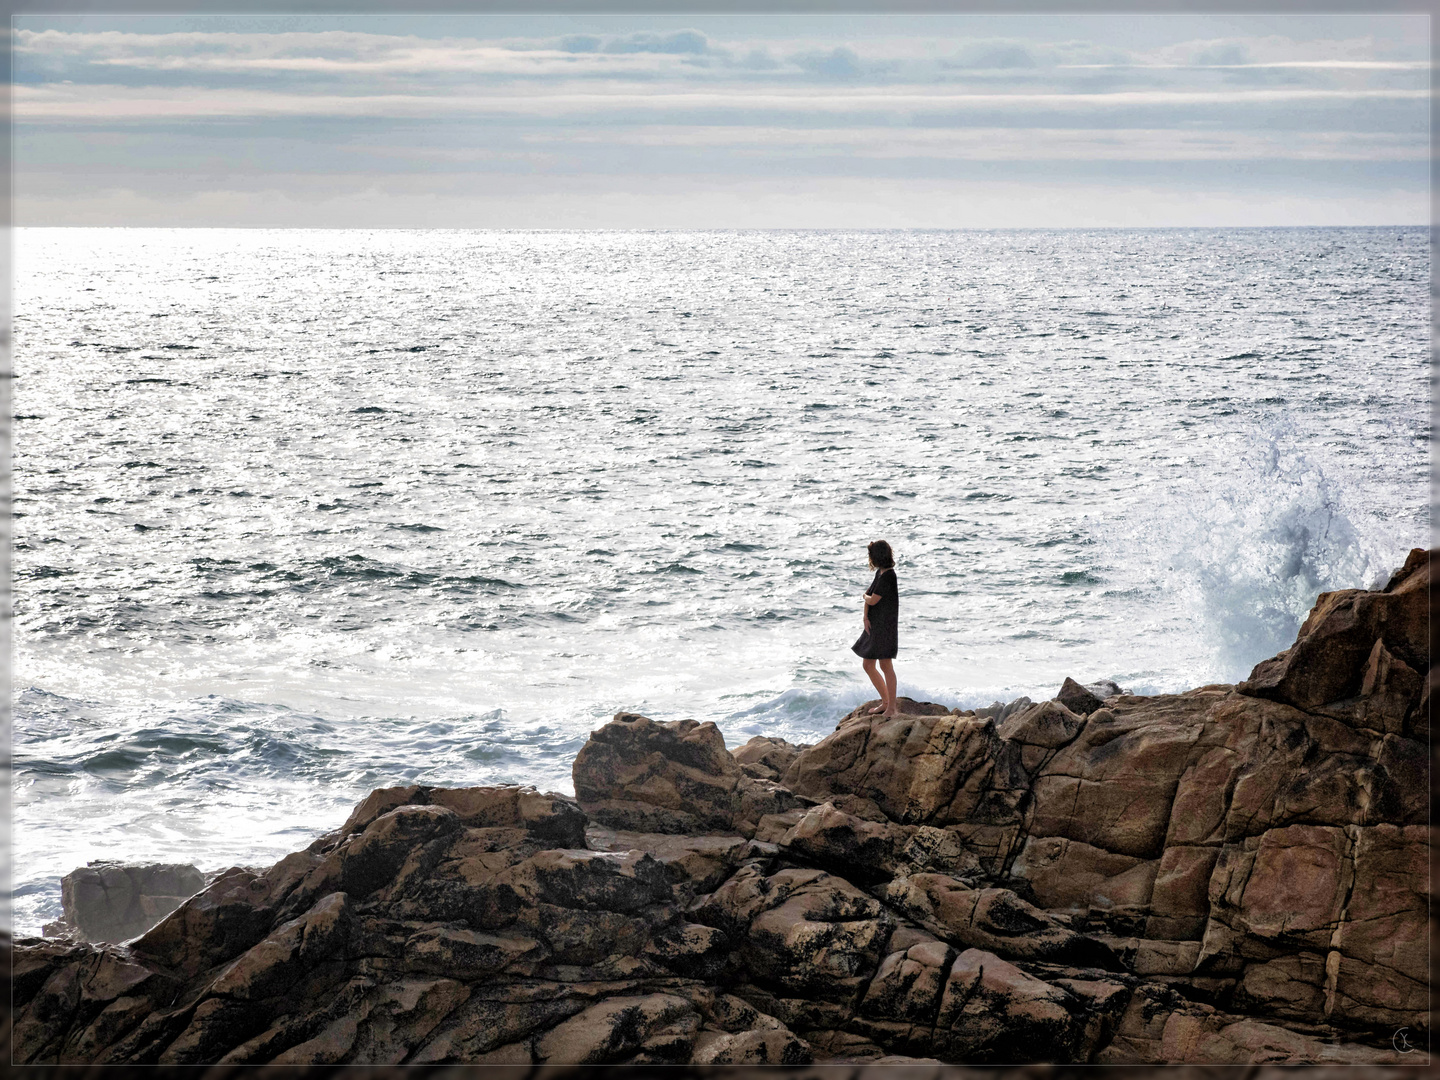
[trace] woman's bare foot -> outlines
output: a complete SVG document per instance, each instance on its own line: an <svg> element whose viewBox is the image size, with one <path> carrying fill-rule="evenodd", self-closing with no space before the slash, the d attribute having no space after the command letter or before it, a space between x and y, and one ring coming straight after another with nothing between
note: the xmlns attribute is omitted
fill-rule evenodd
<svg viewBox="0 0 1440 1080"><path fill-rule="evenodd" d="M883 713L885 710L885 706L883 703L872 707L868 710L868 714L873 715Z"/></svg>

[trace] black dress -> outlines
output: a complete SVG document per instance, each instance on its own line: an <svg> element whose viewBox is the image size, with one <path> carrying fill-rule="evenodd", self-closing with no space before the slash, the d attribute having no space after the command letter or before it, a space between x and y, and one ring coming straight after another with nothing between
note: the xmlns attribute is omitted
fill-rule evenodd
<svg viewBox="0 0 1440 1080"><path fill-rule="evenodd" d="M897 655L898 615L898 586L894 569L890 568L877 572L868 593L879 594L880 600L869 607L868 614L870 630L863 632L851 649L858 655L867 659L892 659Z"/></svg>

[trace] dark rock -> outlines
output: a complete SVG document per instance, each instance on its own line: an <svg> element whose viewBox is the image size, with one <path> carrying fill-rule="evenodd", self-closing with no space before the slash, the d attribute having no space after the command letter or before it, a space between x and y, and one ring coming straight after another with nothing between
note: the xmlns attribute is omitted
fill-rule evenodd
<svg viewBox="0 0 1440 1080"><path fill-rule="evenodd" d="M687 720L661 724L636 714L621 713L593 735L577 756L572 770L578 801L591 819L615 829L660 833L733 832L739 804L738 787L742 774L715 725Z"/></svg>
<svg viewBox="0 0 1440 1080"><path fill-rule="evenodd" d="M1112 680L1102 679L1088 684L1084 684L1084 688L1103 701L1113 697L1125 695L1129 693Z"/></svg>
<svg viewBox="0 0 1440 1080"><path fill-rule="evenodd" d="M1020 768L1018 747L1010 747L997 734L994 722L984 718L957 716L947 713L900 716L891 720L859 714L843 722L837 731L798 756L786 774L785 785L796 794L820 802L845 793L873 801L890 820L905 824L945 825L954 822L1002 823L1018 819L1018 805L1029 783Z"/></svg>
<svg viewBox="0 0 1440 1080"><path fill-rule="evenodd" d="M734 752L734 759L743 771L756 779L779 781L800 751L808 749L808 745L795 746L778 737L754 736L743 746Z"/></svg>
<svg viewBox="0 0 1440 1080"><path fill-rule="evenodd" d="M205 885L205 877L196 867L186 864L153 864L135 865L97 860L64 876L61 882L63 916L58 924L52 924L54 936L71 932L80 941L124 941L144 933Z"/></svg>
<svg viewBox="0 0 1440 1080"><path fill-rule="evenodd" d="M938 716L952 712L949 707L934 702L922 702L902 695L897 697L896 706L898 714L904 716ZM839 723L844 724L847 720L879 714L874 712L881 704L879 699L871 699L863 703L841 718Z"/></svg>
<svg viewBox="0 0 1440 1080"><path fill-rule="evenodd" d="M1087 715L1104 706L1104 700L1068 676L1054 699L1077 715Z"/></svg>
<svg viewBox="0 0 1440 1080"><path fill-rule="evenodd" d="M1003 738L1042 751L1058 750L1072 741L1084 726L1085 718L1061 702L1053 700L1034 705L1008 716L996 726L997 733ZM1022 753L1022 760L1031 772L1048 757L1043 753L1028 755Z"/></svg>
<svg viewBox="0 0 1440 1080"><path fill-rule="evenodd" d="M1035 703L1026 696L1021 696L1005 704L997 711L993 717L997 725L1007 719L1013 714L1026 710Z"/></svg>
<svg viewBox="0 0 1440 1080"><path fill-rule="evenodd" d="M961 948L989 948L1023 959L1052 961L1118 970L1121 966L1109 947L1074 932L1047 913L1021 899L1012 890L995 888L974 889L944 874L922 874L895 880L875 890L889 904L939 938Z"/></svg>
<svg viewBox="0 0 1440 1080"><path fill-rule="evenodd" d="M1416 671L1386 648L1383 639L1377 639L1365 667L1360 690L1363 707L1357 711L1356 719L1366 726L1385 733L1410 734L1414 727L1406 724L1420 700L1423 679Z"/></svg>
<svg viewBox="0 0 1440 1080"><path fill-rule="evenodd" d="M535 1042L535 1059L542 1063L585 1064L612 1064L620 1062L671 1063L687 1062L702 1022L697 1008L685 998L667 994L653 994L644 996L611 998L594 1005L563 1022Z"/></svg>
<svg viewBox="0 0 1440 1080"><path fill-rule="evenodd" d="M1387 650L1417 672L1429 672L1429 637L1435 617L1429 591L1432 569L1431 553L1412 552L1411 558L1383 592L1348 590L1321 594L1290 649L1257 665L1249 678L1236 688L1242 693L1271 699L1309 710L1359 695L1367 662L1378 638Z"/></svg>

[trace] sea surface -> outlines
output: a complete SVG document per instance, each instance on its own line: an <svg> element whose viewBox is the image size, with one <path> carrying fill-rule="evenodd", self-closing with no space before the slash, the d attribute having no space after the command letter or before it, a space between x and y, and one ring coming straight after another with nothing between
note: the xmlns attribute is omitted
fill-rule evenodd
<svg viewBox="0 0 1440 1080"><path fill-rule="evenodd" d="M14 239L14 925L28 934L59 914L59 877L94 858L263 866L337 824L377 785L525 783L570 792L570 763L589 732L620 710L715 721L733 747L760 733L813 743L870 692L855 655L868 540L887 538L899 556L901 693L963 707L1052 694L1067 675L1153 694L1238 678L1287 644L1320 590L1376 584L1428 537L1428 250L1424 228L936 232L621 232L20 229Z"/></svg>

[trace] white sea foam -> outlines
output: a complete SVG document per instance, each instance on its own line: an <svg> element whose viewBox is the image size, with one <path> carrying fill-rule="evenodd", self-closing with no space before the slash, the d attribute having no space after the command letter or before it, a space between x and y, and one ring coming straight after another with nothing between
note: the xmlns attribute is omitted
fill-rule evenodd
<svg viewBox="0 0 1440 1080"><path fill-rule="evenodd" d="M1364 507L1323 465L1324 448L1303 449L1293 421L1261 414L1254 429L1229 439L1204 466L1158 492L1149 506L1131 512L1112 540L1114 560L1133 569L1153 604L1171 604L1195 629L1189 640L1197 655L1196 678L1208 672L1218 681L1240 681L1257 662L1288 647L1319 593L1343 588L1380 587L1411 546L1424 541L1418 530L1403 531Z"/></svg>

